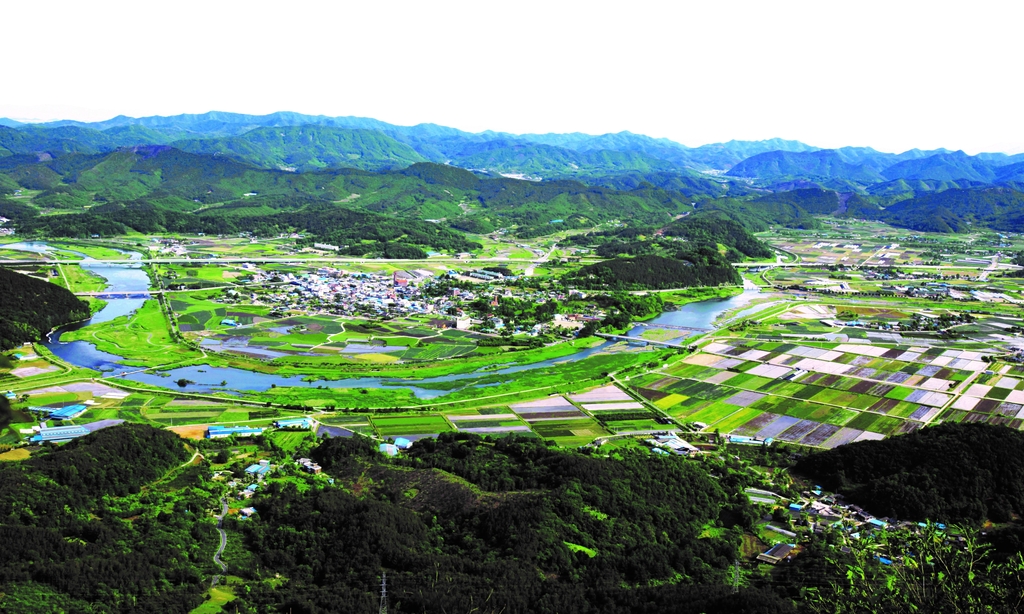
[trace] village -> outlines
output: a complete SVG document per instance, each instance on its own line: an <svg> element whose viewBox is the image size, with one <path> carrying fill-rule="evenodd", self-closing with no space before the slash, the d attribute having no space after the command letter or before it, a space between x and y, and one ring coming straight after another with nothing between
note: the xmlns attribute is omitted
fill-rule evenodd
<svg viewBox="0 0 1024 614"><path fill-rule="evenodd" d="M517 277L486 268L461 271L450 270L438 276L424 269L398 270L388 273L371 273L351 272L325 266L308 273L262 271L253 265L243 265L252 275L247 285L258 288L245 294L233 289L224 290L222 301L229 303L241 302L273 308L272 314L298 310L307 315L317 315L387 319L411 316L431 316L431 326L488 333L504 332L506 321L492 313L503 298L535 304L584 300L588 294L577 291L547 290L525 290L509 283ZM510 325L509 332L534 336L550 333L565 334L583 327L586 322L603 319L607 312L595 304L587 304L584 312L552 314L551 321Z"/></svg>

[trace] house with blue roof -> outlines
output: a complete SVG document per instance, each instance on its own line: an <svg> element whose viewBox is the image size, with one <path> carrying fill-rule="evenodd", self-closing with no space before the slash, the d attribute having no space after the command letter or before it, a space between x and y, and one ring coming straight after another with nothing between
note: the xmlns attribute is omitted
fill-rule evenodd
<svg viewBox="0 0 1024 614"><path fill-rule="evenodd" d="M260 460L258 463L251 465L245 469L246 474L255 477L260 480L267 475L268 475L271 470L271 466L268 460Z"/></svg>
<svg viewBox="0 0 1024 614"><path fill-rule="evenodd" d="M396 445L388 443L383 443L379 445L379 451L384 454L391 457L397 456L399 452L399 449Z"/></svg>

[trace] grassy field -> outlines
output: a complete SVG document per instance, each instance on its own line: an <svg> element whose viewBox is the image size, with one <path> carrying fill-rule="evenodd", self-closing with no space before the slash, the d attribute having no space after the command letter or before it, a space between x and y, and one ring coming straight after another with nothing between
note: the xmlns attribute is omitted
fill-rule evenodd
<svg viewBox="0 0 1024 614"><path fill-rule="evenodd" d="M127 364L142 366L157 366L196 358L199 354L172 341L165 318L156 300L147 300L139 310L127 316L123 316L107 322L64 333L62 341L84 340L95 343L98 349L125 357Z"/></svg>
<svg viewBox="0 0 1024 614"><path fill-rule="evenodd" d="M447 432L453 429L443 415L428 415L372 417L371 421L376 431L383 437L392 437L396 436Z"/></svg>

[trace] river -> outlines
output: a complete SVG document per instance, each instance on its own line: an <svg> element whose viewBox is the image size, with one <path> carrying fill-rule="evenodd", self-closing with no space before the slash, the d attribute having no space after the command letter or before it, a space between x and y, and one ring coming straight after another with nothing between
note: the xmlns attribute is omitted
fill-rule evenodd
<svg viewBox="0 0 1024 614"><path fill-rule="evenodd" d="M54 331L44 345L53 353L68 363L102 372L105 377L118 377L165 388L174 388L178 379L191 381L183 390L190 392L262 392L274 387L299 387L407 389L420 399L431 399L447 394L450 390L435 390L415 385L477 379L484 376L503 375L552 366L562 362L579 360L603 351L616 342L609 342L562 357L533 363L477 372L418 379L414 382L392 378L368 377L307 382L299 375L289 377L234 368L203 365L178 368L159 372L138 372L138 367L128 367L120 363L122 357L101 351L93 344L85 341L61 342L60 337L64 332L107 321L132 313L142 305L144 299L108 299L106 306L88 321L67 326ZM716 299L686 304L676 311L666 312L651 320L646 324L666 324L709 329L719 315L747 304L759 291L752 284L739 295L725 299ZM83 269L107 280L107 290L113 292L138 292L149 290L149 278L139 265L108 265L85 256L80 265ZM46 253L51 249L43 242L25 242L2 246L9 249ZM646 327L638 326L628 332L629 336L638 336ZM134 252L122 252L134 261L142 256Z"/></svg>

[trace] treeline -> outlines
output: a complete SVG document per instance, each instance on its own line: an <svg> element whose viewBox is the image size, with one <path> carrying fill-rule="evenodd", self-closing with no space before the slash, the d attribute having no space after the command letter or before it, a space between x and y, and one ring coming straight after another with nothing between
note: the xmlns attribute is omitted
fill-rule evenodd
<svg viewBox="0 0 1024 614"><path fill-rule="evenodd" d="M858 442L805 457L795 467L796 472L812 477L828 489L839 491L875 514L913 520L980 523L987 519L1002 523L1024 512L1024 433L1003 427L976 423L945 423L908 434L879 441Z"/></svg>
<svg viewBox="0 0 1024 614"><path fill-rule="evenodd" d="M664 458L628 451L613 459L551 448L536 439L515 437L487 440L471 434L443 434L437 439L417 442L405 458L387 461L363 438L327 439L311 453L332 477L346 484L360 484L361 497L339 487L299 491L292 485L272 484L253 501L261 521L245 525L249 549L257 555L264 578L280 574L286 582L252 584L249 593L231 604L254 611L365 612L377 606L381 572L387 572L389 605L398 612L556 613L669 611L678 612L789 612L792 606L767 592L747 589L734 595L724 581L745 524L757 518L742 495L727 493L699 467L679 457ZM700 537L704 528L729 517L718 537Z"/></svg>
<svg viewBox="0 0 1024 614"><path fill-rule="evenodd" d="M39 341L50 330L67 323L88 318L90 313L88 303L79 299L67 290L54 284L0 267L0 349L9 349L27 342Z"/></svg>
<svg viewBox="0 0 1024 614"><path fill-rule="evenodd" d="M55 449L37 453L27 461L0 463L0 538L5 546L0 550L0 605L5 611L32 612L66 611L87 612L188 612L201 604L216 536L211 523L201 520L215 501L208 493L189 486L200 481L205 470L185 469L181 477L183 489L172 498L161 492L140 493L144 487L190 457L176 434L142 425L126 424L105 429Z"/></svg>
<svg viewBox="0 0 1024 614"><path fill-rule="evenodd" d="M709 247L699 246L693 249L679 253L675 259L652 255L644 255L633 258L617 258L585 266L563 277L563 281L568 285L583 289L634 290L681 288L695 286L737 285L741 283L741 278L732 265L717 251Z"/></svg>

